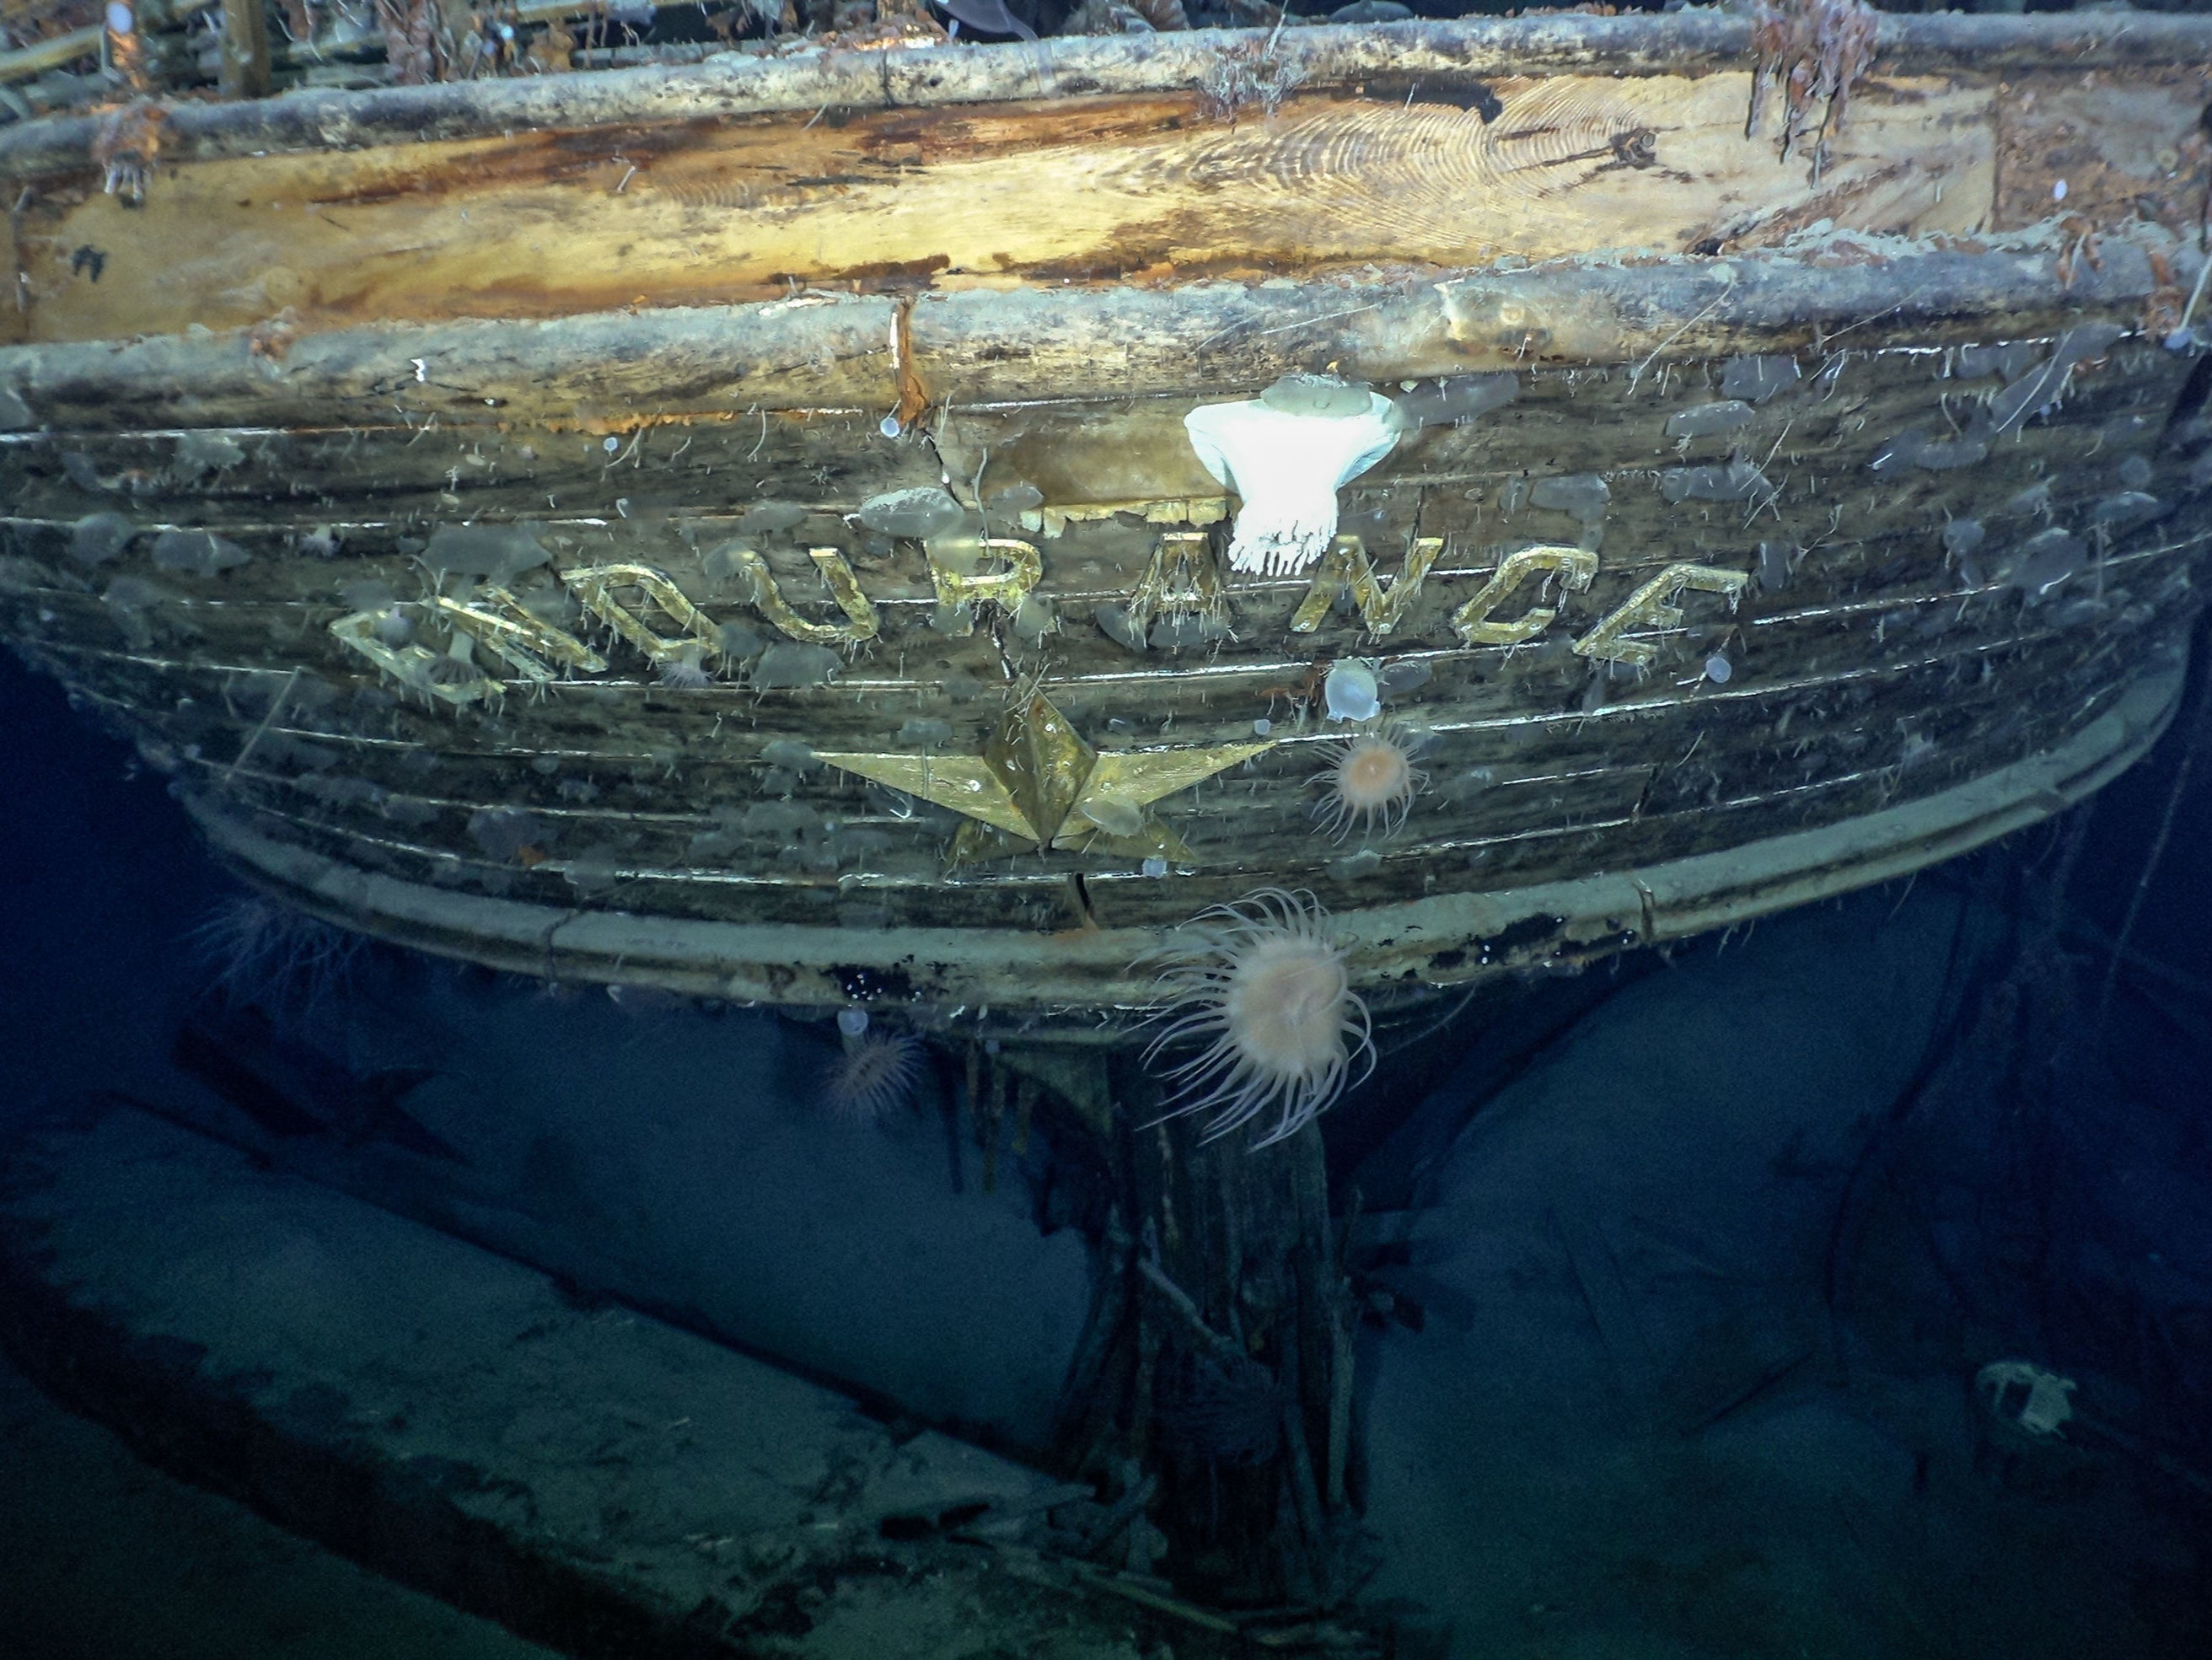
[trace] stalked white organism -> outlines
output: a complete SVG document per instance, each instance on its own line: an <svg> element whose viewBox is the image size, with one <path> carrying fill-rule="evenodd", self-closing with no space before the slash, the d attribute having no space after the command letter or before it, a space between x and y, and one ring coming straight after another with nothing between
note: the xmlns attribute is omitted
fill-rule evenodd
<svg viewBox="0 0 2212 1660"><path fill-rule="evenodd" d="M1199 406L1184 419L1197 459L1212 477L1241 499L1230 550L1230 564L1238 571L1273 575L1295 575L1318 562L1337 531L1337 490L1389 454L1403 429L1389 400L1366 386L1327 376L1284 376L1257 399Z"/></svg>
<svg viewBox="0 0 2212 1660"><path fill-rule="evenodd" d="M1327 915L1310 894L1269 889L1202 913L1184 929L1184 939L1162 953L1163 1028L1146 1053L1149 1061L1171 1048L1196 1043L1200 1050L1165 1073L1174 1095L1168 1116L1208 1111L1207 1140L1229 1133L1274 1109L1278 1122L1255 1145L1264 1146L1293 1135L1342 1093L1356 1058L1373 1064L1367 1010L1350 985L1343 953L1322 931Z"/></svg>
<svg viewBox="0 0 2212 1660"><path fill-rule="evenodd" d="M1314 781L1324 792L1314 812L1334 840L1340 841L1355 825L1364 836L1390 835L1402 824L1413 800L1427 779L1413 764L1417 739L1405 732L1387 726L1381 730L1358 734L1333 746L1329 763Z"/></svg>

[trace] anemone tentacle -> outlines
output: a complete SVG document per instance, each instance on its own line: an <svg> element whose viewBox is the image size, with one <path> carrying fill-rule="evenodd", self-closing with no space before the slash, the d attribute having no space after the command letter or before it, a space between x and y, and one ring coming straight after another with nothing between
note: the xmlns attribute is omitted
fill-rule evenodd
<svg viewBox="0 0 2212 1660"><path fill-rule="evenodd" d="M1325 832L1340 842L1356 824L1364 835L1393 836L1404 823L1416 798L1427 784L1427 775L1413 764L1422 744L1421 737L1397 724L1386 724L1373 731L1360 733L1331 746L1326 765L1313 776L1312 785L1324 792L1311 811Z"/></svg>
<svg viewBox="0 0 2212 1660"><path fill-rule="evenodd" d="M209 989L234 1005L258 1004L272 1015L305 1016L347 981L364 946L363 938L254 891L220 900L185 936L186 949L197 965L213 973Z"/></svg>
<svg viewBox="0 0 2212 1660"><path fill-rule="evenodd" d="M822 1092L825 1103L836 1116L858 1122L874 1122L883 1119L911 1099L922 1071L922 1046L918 1040L906 1034L874 1031L852 1037L823 1079Z"/></svg>
<svg viewBox="0 0 2212 1660"><path fill-rule="evenodd" d="M1326 913L1310 893L1269 887L1202 912L1183 931L1181 942L1151 957L1162 966L1154 985L1163 1004L1150 1018L1160 1024L1145 1053L1148 1062L1186 1044L1201 1047L1162 1068L1162 1077L1178 1097L1164 1116L1212 1112L1204 1137L1215 1140L1273 1110L1278 1122L1254 1145L1263 1147L1295 1134L1342 1093L1357 1056L1372 1071L1373 1055L1369 1018L1363 1000L1351 990L1343 953L1322 931Z"/></svg>

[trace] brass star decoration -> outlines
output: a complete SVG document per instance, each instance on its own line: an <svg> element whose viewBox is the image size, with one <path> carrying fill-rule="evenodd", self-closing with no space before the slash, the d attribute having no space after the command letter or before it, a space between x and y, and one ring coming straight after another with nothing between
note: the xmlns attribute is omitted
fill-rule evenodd
<svg viewBox="0 0 2212 1660"><path fill-rule="evenodd" d="M1149 810L1155 802L1273 747L1278 739L1212 746L1102 753L1087 744L1042 692L1031 692L1011 706L991 732L980 755L821 753L821 761L957 812L969 818L956 835L950 859L954 865L1045 847L1137 859L1154 856L1189 863L1194 857L1182 840Z"/></svg>

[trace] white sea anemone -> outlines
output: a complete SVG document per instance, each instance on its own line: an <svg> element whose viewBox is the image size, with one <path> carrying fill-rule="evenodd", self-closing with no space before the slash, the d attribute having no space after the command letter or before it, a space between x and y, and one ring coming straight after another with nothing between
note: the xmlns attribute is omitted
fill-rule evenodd
<svg viewBox="0 0 2212 1660"><path fill-rule="evenodd" d="M878 1122L911 1099L921 1072L922 1051L921 1042L906 1034L866 1031L845 1036L842 1054L827 1072L823 1082L823 1100L836 1116L857 1122Z"/></svg>
<svg viewBox="0 0 2212 1660"><path fill-rule="evenodd" d="M1340 841L1355 825L1364 836L1392 834L1402 824L1413 800L1426 782L1426 775L1413 765L1418 740L1402 730L1387 726L1376 731L1360 733L1331 747L1328 763L1314 780L1324 793L1313 811L1334 839Z"/></svg>
<svg viewBox="0 0 2212 1660"><path fill-rule="evenodd" d="M1369 1019L1364 1002L1351 988L1343 952L1322 932L1326 914L1310 893L1267 889L1200 914L1188 927L1185 941L1160 953L1165 1006L1155 1018L1167 1022L1147 1051L1147 1060L1187 1042L1204 1047L1165 1073L1176 1097L1167 1116L1211 1111L1206 1139L1224 1134L1277 1108L1279 1121L1254 1145L1266 1146L1295 1134L1343 1092L1356 1059L1373 1067Z"/></svg>
<svg viewBox="0 0 2212 1660"><path fill-rule="evenodd" d="M220 900L187 936L187 949L197 964L213 974L208 989L234 1006L258 1005L273 1016L306 1014L343 985L357 962L363 938L255 892Z"/></svg>
<svg viewBox="0 0 2212 1660"><path fill-rule="evenodd" d="M683 648L660 664L658 678L661 687L679 690L703 690L713 684L713 677L702 664L702 650L695 645Z"/></svg>

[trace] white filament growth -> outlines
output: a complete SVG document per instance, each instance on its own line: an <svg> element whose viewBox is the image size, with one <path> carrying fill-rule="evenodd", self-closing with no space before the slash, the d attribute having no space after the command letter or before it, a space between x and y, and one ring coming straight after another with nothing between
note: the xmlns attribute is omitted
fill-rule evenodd
<svg viewBox="0 0 2212 1660"><path fill-rule="evenodd" d="M1335 533L1338 520L1337 489L1382 459L1395 444L1401 430L1389 399L1369 392L1365 407L1349 414L1314 413L1276 409L1260 400L1202 405L1185 417L1186 429L1200 465L1241 500L1230 550L1230 562L1236 570L1273 575L1296 575L1319 561Z"/></svg>
<svg viewBox="0 0 2212 1660"><path fill-rule="evenodd" d="M1293 1135L1339 1097L1348 1083L1355 1058L1374 1065L1368 1012L1351 988L1342 952L1322 933L1325 913L1310 894L1269 888L1200 914L1187 929L1188 943L1163 954L1168 964L1159 981L1167 1002L1157 1018L1168 1022L1147 1050L1148 1061L1171 1046L1199 1043L1200 1050L1165 1073L1176 1096L1166 1116L1211 1111L1206 1140L1230 1133L1273 1109L1278 1121L1255 1145L1262 1147Z"/></svg>

